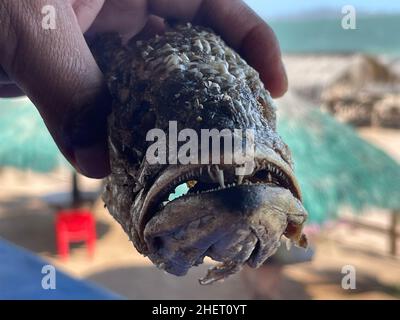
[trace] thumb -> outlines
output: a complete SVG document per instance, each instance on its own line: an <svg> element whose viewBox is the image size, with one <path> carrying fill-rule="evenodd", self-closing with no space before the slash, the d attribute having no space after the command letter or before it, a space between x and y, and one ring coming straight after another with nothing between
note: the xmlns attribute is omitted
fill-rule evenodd
<svg viewBox="0 0 400 320"><path fill-rule="evenodd" d="M109 111L110 101L102 74L97 65L85 41L73 11L68 1L58 0L47 0L25 1L2 0L0 4L0 20L4 26L0 31L0 43L4 44L0 51L0 65L8 75L10 79L22 89L37 107L55 141L63 154L79 172L90 177L99 178L103 177L109 173L109 163L106 142L106 118ZM54 24L49 28L43 25L44 19L54 19Z"/></svg>

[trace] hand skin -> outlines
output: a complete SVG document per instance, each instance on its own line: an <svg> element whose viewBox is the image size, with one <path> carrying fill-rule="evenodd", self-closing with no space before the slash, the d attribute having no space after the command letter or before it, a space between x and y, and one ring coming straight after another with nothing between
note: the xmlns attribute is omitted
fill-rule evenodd
<svg viewBox="0 0 400 320"><path fill-rule="evenodd" d="M278 43L272 29L240 0L49 0L0 0L0 97L6 97L26 94L35 104L62 153L77 170L88 177L101 178L109 174L110 170L106 141L106 118L110 108L110 99L103 77L90 51L83 35L88 36L101 32L118 31L126 40L140 33L147 36L164 30L163 18L187 21L211 27L231 46L240 52L250 65L258 70L266 87L275 98L281 96L286 92L288 84ZM42 8L46 5L54 5L56 12L56 30L46 30L42 29Z"/></svg>

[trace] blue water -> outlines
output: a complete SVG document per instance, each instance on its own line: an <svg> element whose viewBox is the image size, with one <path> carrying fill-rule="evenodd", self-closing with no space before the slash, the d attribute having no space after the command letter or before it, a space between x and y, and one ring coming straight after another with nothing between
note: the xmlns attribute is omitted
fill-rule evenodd
<svg viewBox="0 0 400 320"><path fill-rule="evenodd" d="M346 30L341 27L341 19L337 18L319 19L297 19L268 21L276 33L281 45L282 51L286 53L345 53L360 52L372 54L383 54L391 56L400 56L400 15L378 15L374 16L357 17L357 30Z"/></svg>

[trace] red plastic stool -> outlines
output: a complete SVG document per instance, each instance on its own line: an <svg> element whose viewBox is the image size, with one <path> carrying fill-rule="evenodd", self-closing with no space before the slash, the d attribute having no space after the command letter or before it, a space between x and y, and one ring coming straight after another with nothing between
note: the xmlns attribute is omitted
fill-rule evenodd
<svg viewBox="0 0 400 320"><path fill-rule="evenodd" d="M96 237L96 232L95 221L92 213L88 210L76 209L71 209L67 210L62 210L57 212L56 225L56 234L58 254L62 260L67 260L69 253L69 243L74 242L85 241L88 249L89 256L92 257L94 252Z"/></svg>

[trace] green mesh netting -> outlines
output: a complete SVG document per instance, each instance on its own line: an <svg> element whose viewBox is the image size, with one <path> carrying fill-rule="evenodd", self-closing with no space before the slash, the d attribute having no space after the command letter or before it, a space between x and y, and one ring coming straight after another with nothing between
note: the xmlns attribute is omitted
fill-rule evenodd
<svg viewBox="0 0 400 320"><path fill-rule="evenodd" d="M278 130L283 139L290 146L295 164L295 172L301 186L305 205L310 214L309 223L321 223L336 216L340 207L347 205L358 211L366 206L394 209L400 209L400 165L385 153L359 137L353 129L338 122L329 115L314 109L296 111L297 105L293 102L292 107L288 106L281 111L278 123Z"/></svg>
<svg viewBox="0 0 400 320"><path fill-rule="evenodd" d="M9 166L25 170L28 169L40 172L47 172L51 171L64 162L60 153L35 107L27 98L0 99L0 166L3 167Z"/></svg>

